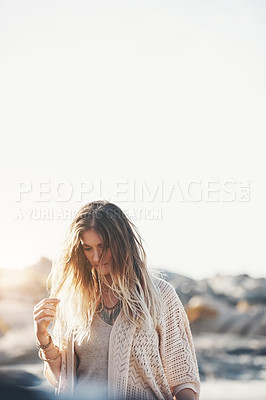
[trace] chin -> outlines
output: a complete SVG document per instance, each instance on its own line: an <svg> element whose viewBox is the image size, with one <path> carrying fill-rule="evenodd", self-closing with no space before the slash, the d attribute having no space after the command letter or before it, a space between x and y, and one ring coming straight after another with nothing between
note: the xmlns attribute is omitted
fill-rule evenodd
<svg viewBox="0 0 266 400"><path fill-rule="evenodd" d="M111 271L109 270L107 271L102 271L102 273L104 276L112 274L111 273Z"/></svg>
<svg viewBox="0 0 266 400"><path fill-rule="evenodd" d="M107 265L103 266L105 265L101 266L100 268L96 268L96 269L98 272L100 274L105 276L111 274L111 269L109 265Z"/></svg>

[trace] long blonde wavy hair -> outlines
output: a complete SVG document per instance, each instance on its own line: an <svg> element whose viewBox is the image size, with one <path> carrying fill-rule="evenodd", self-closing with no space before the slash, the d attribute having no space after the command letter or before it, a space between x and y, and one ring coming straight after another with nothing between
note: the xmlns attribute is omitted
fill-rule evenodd
<svg viewBox="0 0 266 400"><path fill-rule="evenodd" d="M108 285L122 302L122 311L126 319L137 325L156 325L156 321L160 308L160 300L159 295L154 284L153 275L148 269L146 263L146 257L141 238L135 226L118 206L107 201L95 201L84 205L76 215L69 229L61 256L58 261L54 263L48 279L48 285L50 289L50 297L56 297L62 299L57 309L53 331L57 342L61 346L63 337L68 340L73 333L79 343L89 336L91 323L101 296L101 283ZM98 234L103 242L103 250L100 258L103 259L107 248L110 248L112 259L112 267L111 272L112 284L108 283L104 276L100 276L94 267L90 264L85 255L82 247L81 234L92 229Z"/></svg>

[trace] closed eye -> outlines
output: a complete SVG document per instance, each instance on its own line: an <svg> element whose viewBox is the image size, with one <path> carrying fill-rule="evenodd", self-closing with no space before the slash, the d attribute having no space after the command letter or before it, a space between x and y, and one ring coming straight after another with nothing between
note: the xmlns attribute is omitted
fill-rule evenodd
<svg viewBox="0 0 266 400"><path fill-rule="evenodd" d="M84 245L84 243L82 246L84 251L88 251L92 250L92 248ZM102 250L103 248L104 250L104 244L99 244L97 247ZM105 247L109 248L109 244L107 241L107 246Z"/></svg>

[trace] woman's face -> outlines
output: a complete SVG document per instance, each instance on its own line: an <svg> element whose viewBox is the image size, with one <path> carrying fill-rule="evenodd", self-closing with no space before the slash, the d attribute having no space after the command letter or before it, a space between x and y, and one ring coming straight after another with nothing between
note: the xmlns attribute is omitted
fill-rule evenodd
<svg viewBox="0 0 266 400"><path fill-rule="evenodd" d="M100 275L107 275L111 273L112 263L112 259L111 252L109 246L106 250L106 253L100 264L100 259L104 246L103 242L99 235L92 229L87 231L86 231L81 234L81 242L85 256L92 266L98 271Z"/></svg>

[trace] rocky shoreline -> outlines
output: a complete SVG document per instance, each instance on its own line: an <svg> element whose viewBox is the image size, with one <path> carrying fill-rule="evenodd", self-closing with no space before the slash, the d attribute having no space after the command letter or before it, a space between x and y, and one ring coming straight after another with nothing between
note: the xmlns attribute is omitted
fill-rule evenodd
<svg viewBox="0 0 266 400"><path fill-rule="evenodd" d="M265 278L253 279L247 275L233 276L218 276L211 278L197 281L184 276L164 271L162 276L174 286L184 305L189 318L194 340L199 366L201 382L209 382L216 380L224 380L241 382L262 382L266 380L266 282ZM34 304L46 295L45 282L51 267L51 262L43 257L37 265L27 268L22 271L10 271L0 270L0 377L6 371L21 371L14 373L16 378L26 379L34 385L46 385L41 372L42 362L38 359L33 329L32 313ZM21 368L26 365L31 365L32 375L22 375L30 372Z"/></svg>

